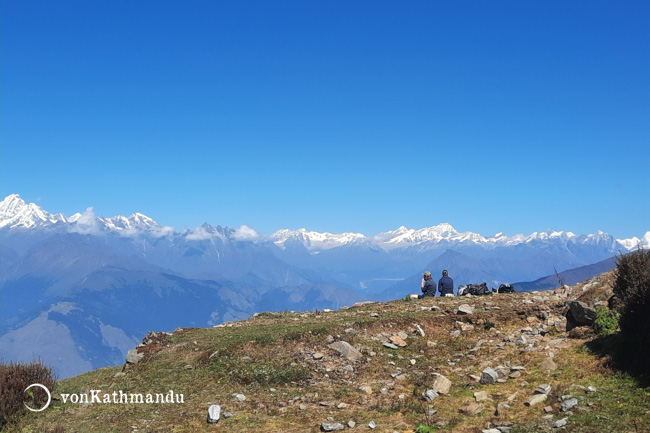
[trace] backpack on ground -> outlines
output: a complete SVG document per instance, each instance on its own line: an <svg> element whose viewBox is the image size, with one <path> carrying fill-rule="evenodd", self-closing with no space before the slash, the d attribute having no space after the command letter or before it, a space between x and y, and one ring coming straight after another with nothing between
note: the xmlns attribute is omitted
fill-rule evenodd
<svg viewBox="0 0 650 433"><path fill-rule="evenodd" d="M468 294L469 294L468 287L467 285L460 285L458 288L457 296L464 296Z"/></svg>
<svg viewBox="0 0 650 433"><path fill-rule="evenodd" d="M508 284L501 284L497 290L496 292L499 293L513 293L515 292L514 285Z"/></svg>
<svg viewBox="0 0 650 433"><path fill-rule="evenodd" d="M468 294L470 294L474 296L487 295L491 295L492 293L488 288L486 283L485 282L481 284L468 284L467 286L468 290Z"/></svg>

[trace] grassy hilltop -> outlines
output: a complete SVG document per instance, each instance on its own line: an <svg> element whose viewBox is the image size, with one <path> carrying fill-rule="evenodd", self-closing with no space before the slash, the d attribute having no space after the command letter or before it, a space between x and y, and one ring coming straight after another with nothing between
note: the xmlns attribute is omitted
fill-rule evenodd
<svg viewBox="0 0 650 433"><path fill-rule="evenodd" d="M263 313L246 320L210 328L179 329L171 333L150 334L138 352L144 356L134 365L104 368L57 383L53 405L42 413L28 413L19 423L6 426L6 432L260 432L316 432L338 422L348 431L370 431L369 423L374 422L377 432L429 432L433 431L474 432L500 427L499 431L524 432L552 431L566 419L565 432L650 431L650 391L628 374L613 370L611 359L603 353L610 337L599 337L590 327L578 327L567 332L566 301L578 299L592 306L609 298L614 277L612 271L572 287L547 292L506 294L478 297L444 298L364 304L335 311ZM183 404L85 404L63 403L61 395L82 393L101 389L100 396L114 392L183 394ZM361 353L358 360L350 360L329 346L336 341L347 342ZM524 404L541 384L551 385L546 401L531 405ZM223 414L218 424L206 424L207 411L211 404L220 404ZM480 384L479 379L487 366L499 373L498 383ZM436 387L440 396L427 402L422 393ZM456 313L461 304L470 304L474 312L465 315ZM564 412L562 405L574 397L577 403Z"/></svg>

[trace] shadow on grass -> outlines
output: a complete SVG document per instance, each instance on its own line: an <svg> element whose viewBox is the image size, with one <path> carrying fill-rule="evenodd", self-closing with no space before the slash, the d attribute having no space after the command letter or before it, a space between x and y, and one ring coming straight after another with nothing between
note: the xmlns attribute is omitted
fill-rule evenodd
<svg viewBox="0 0 650 433"><path fill-rule="evenodd" d="M650 387L650 345L648 341L623 335L619 332L611 335L599 337L586 343L587 349L604 361L604 364L608 367L628 374L636 380L639 386L645 388Z"/></svg>

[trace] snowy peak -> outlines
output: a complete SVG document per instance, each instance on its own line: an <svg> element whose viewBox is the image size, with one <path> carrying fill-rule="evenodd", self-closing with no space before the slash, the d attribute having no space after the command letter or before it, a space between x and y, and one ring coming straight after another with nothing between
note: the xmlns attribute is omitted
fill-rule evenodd
<svg viewBox="0 0 650 433"><path fill-rule="evenodd" d="M118 215L112 218L98 217L97 220L104 225L106 229L121 231L132 231L136 230L153 231L158 230L161 228L160 224L148 216L138 213L134 213L127 218L121 215Z"/></svg>
<svg viewBox="0 0 650 433"><path fill-rule="evenodd" d="M292 231L288 229L280 230L269 236L269 240L284 249L286 241L297 241L303 244L309 251L318 250L326 250L350 244L367 243L368 239L365 235L358 233L346 233L338 234L324 233L308 231L304 228Z"/></svg>
<svg viewBox="0 0 650 433"><path fill-rule="evenodd" d="M529 236L526 240L528 241L537 240L564 239L569 240L567 239L572 239L577 236L571 232L559 231L549 230L551 229L541 232L535 232Z"/></svg>
<svg viewBox="0 0 650 433"><path fill-rule="evenodd" d="M8 196L0 202L0 228L6 227L11 228L23 228L46 227L54 224L67 222L65 217L61 214L53 215L43 210L37 205L33 203L28 204L17 194L13 194Z"/></svg>
<svg viewBox="0 0 650 433"><path fill-rule="evenodd" d="M639 249L639 248L650 249L650 230L640 239L638 237L634 237L629 239L620 239L616 241L623 246L627 251L631 251Z"/></svg>
<svg viewBox="0 0 650 433"><path fill-rule="evenodd" d="M472 232L459 233L454 227L447 223L442 223L438 225L417 230L413 229L408 229L402 226L396 230L378 234L371 239L386 250L389 250L417 245L432 243L438 243L443 241L474 242L486 242L487 240L480 235Z"/></svg>
<svg viewBox="0 0 650 433"><path fill-rule="evenodd" d="M44 228L56 225L63 227L72 232L92 234L98 234L102 232L114 232L124 235L134 235L141 232L145 232L157 235L163 235L174 231L172 227L163 227L153 219L140 213L135 213L127 217L119 215L111 218L101 217L95 217L93 210L89 208L83 213L76 213L67 218L62 214L50 214L33 203L26 203L17 193L8 196L0 202L0 228L6 227L12 229Z"/></svg>

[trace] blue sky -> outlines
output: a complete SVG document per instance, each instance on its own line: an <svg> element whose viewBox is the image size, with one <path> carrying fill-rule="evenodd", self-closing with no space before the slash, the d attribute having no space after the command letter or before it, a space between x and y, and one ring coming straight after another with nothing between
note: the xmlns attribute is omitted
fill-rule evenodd
<svg viewBox="0 0 650 433"><path fill-rule="evenodd" d="M374 234L401 226L420 228L448 221L460 231L515 234L551 229L588 233L601 229L619 238L641 236L650 229L650 4L646 1L479 1L475 2L291 1L105 1L2 1L0 20L0 194L16 193L50 211L69 215L92 206L98 216L141 212L178 229L207 222L235 227L246 224L265 234L283 228Z"/></svg>

